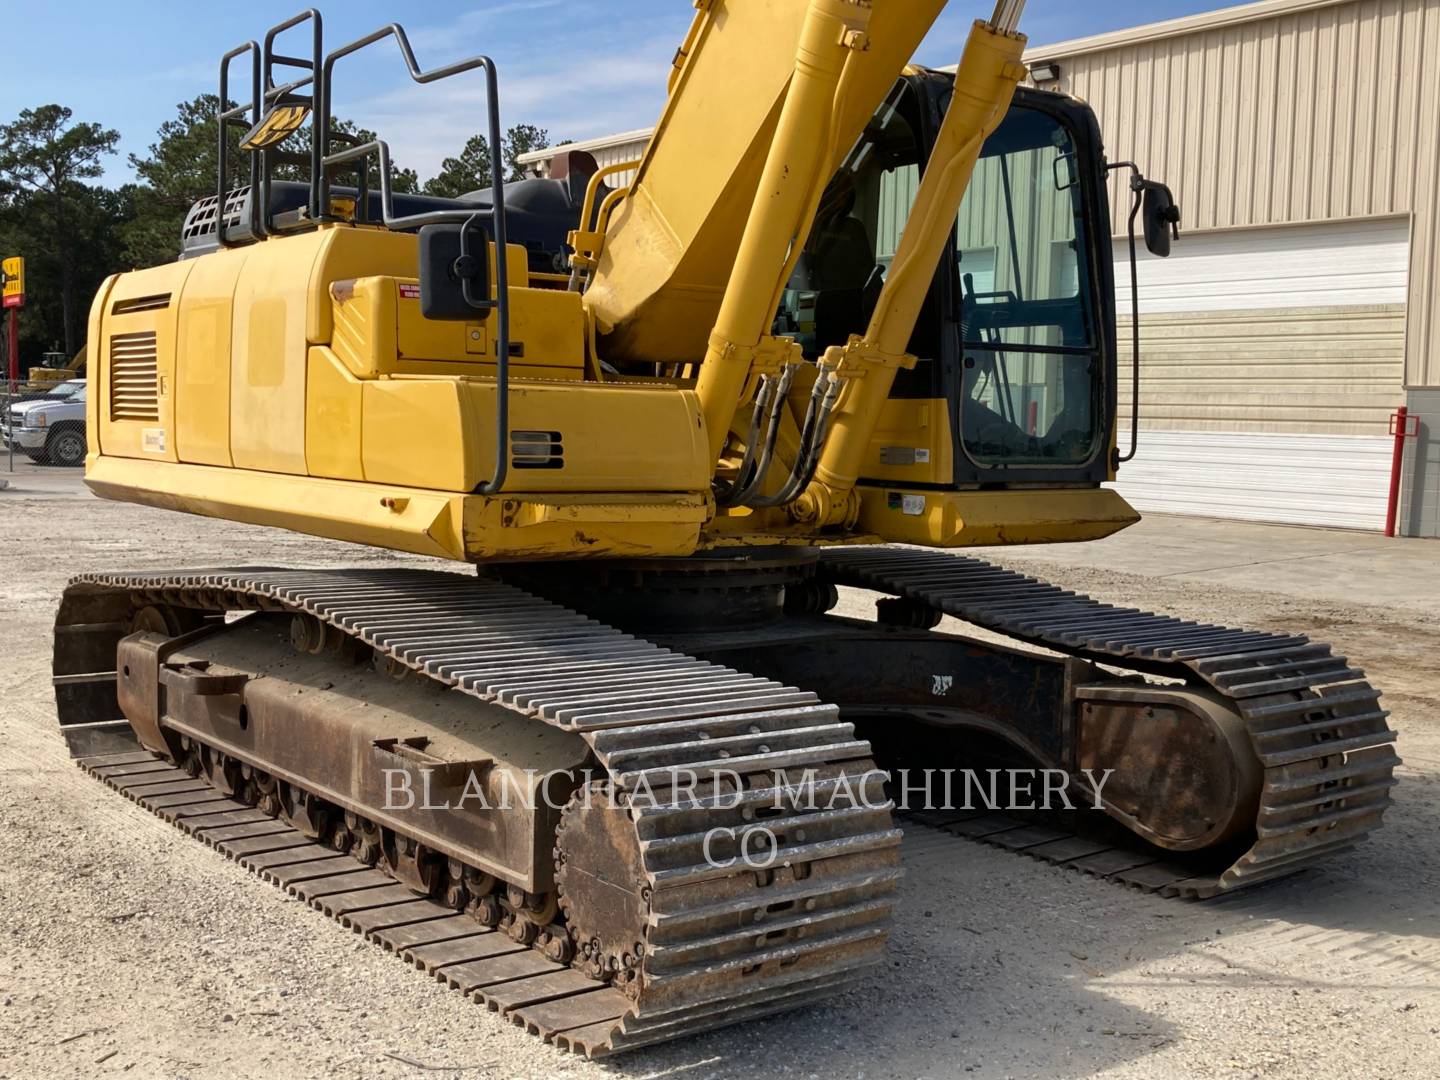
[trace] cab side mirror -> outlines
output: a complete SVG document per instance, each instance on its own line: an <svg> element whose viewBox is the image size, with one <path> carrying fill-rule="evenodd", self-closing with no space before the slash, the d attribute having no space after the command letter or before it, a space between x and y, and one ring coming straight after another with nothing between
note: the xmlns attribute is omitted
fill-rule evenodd
<svg viewBox="0 0 1440 1080"><path fill-rule="evenodd" d="M428 319L464 321L484 321L492 307L490 278L491 244L487 231L473 219L463 224L440 223L422 226L419 233L419 270L421 314Z"/></svg>
<svg viewBox="0 0 1440 1080"><path fill-rule="evenodd" d="M1145 244L1150 253L1157 257L1164 258L1170 256L1172 241L1179 239L1180 211L1169 188L1162 183L1147 180L1141 182L1143 203L1142 213Z"/></svg>

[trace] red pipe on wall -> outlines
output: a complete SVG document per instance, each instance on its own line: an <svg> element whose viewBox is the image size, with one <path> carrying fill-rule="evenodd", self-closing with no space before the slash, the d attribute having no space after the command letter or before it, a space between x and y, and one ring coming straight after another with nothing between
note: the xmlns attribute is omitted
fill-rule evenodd
<svg viewBox="0 0 1440 1080"><path fill-rule="evenodd" d="M1390 433L1394 439L1394 444L1386 516L1385 537L1394 537L1396 533L1401 477L1403 466L1405 439L1409 437L1417 437L1419 433L1419 417L1409 418L1407 406L1402 406L1390 417ZM1413 418L1415 429L1410 431L1410 422Z"/></svg>

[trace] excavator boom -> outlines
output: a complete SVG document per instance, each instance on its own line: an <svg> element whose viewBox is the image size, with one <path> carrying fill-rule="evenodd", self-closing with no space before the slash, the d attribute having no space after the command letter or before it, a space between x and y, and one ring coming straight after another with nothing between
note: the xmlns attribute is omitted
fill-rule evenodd
<svg viewBox="0 0 1440 1080"><path fill-rule="evenodd" d="M667 363L704 356L738 253L799 67L806 82L819 74L799 52L807 20L816 34L831 33L819 47L830 69L798 116L792 103L793 128L770 176L804 162L804 172L785 179L799 192L788 206L792 232L803 210L828 181L945 5L944 0L894 0L876 5L854 2L754 4L716 2L700 4L692 31L677 58L667 102L629 188L610 223L586 299L611 363ZM791 233L773 242L783 253L763 270L770 280L756 290L775 291ZM863 35L843 44L841 26Z"/></svg>

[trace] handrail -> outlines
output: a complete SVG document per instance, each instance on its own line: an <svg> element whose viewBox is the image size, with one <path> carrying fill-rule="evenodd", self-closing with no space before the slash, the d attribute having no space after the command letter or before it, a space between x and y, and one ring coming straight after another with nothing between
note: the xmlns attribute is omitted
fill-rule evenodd
<svg viewBox="0 0 1440 1080"><path fill-rule="evenodd" d="M221 59L217 118L218 136L217 165L217 204L216 211L217 241L221 247L229 246L226 234L225 209L231 190L228 185L228 145L227 132L233 127L251 128L260 121L261 77L261 52L257 41L251 40L227 52ZM251 54L251 97L248 104L229 107L229 74L232 61L245 53ZM255 195L259 177L257 156L253 150L250 154L250 220L251 235L257 239L264 236L263 216Z"/></svg>
<svg viewBox="0 0 1440 1080"><path fill-rule="evenodd" d="M328 213L329 197L329 170L333 165L366 160L372 153L378 157L382 223L390 229L411 229L431 224L462 222L461 241L463 257L471 227L487 217L493 229L496 271L496 299L471 297L468 281L461 284L466 301L479 310L498 310L496 366L496 455L492 478L473 489L480 495L499 494L509 474L509 323L508 256L497 76L493 60L481 55L427 71L420 67L403 28L395 22L331 51L324 59L320 86L326 88L326 100L337 61L387 38L394 37L413 82L427 84L477 69L483 69L486 84L492 201L488 209L437 211L399 216L394 213L392 170L388 144L381 139L333 153L328 153L331 123L328 108L316 115L317 143L328 151L317 160L311 181L312 213L316 220L333 219Z"/></svg>
<svg viewBox="0 0 1440 1080"><path fill-rule="evenodd" d="M492 59L480 55L427 71L420 67L404 29L394 22L324 55L322 16L312 8L270 28L261 45L251 41L227 53L221 62L219 120L220 131L217 227L219 242L225 246L224 208L228 196L226 132L249 113L251 125L261 124L270 105L301 104L311 109L310 174L307 209L300 228L341 219L330 212L330 171L338 166L358 161L357 221L368 219L368 161L373 155L379 163L381 221L389 229L407 230L433 224L461 223L461 258L467 256L471 230L483 221L489 221L495 247L495 298L472 296L470 280L461 281L465 301L478 311L498 311L496 439L495 467L490 480L475 487L478 494L493 495L502 489L509 471L509 382L510 338L508 254L497 74ZM472 208L397 215L394 206L393 171L388 143L380 139L330 152L331 143L340 139L332 130L331 103L334 70L338 61L386 38L394 38L414 83L426 84L482 68L486 83L492 202L489 208ZM269 148L251 149L250 222L252 238L259 240L277 228L269 218L271 182ZM228 109L229 68L235 57L251 54L252 92L250 104ZM275 51L274 43L282 33L308 22L311 27L311 57L307 59ZM277 66L309 73L277 85L273 75ZM292 96L309 86L309 95Z"/></svg>
<svg viewBox="0 0 1440 1080"><path fill-rule="evenodd" d="M1142 178L1138 167L1134 162L1124 161L1109 165L1110 172L1127 168L1132 172L1130 184L1133 195L1133 203L1128 219L1128 246L1130 263L1132 352L1130 440L1129 451L1121 456L1117 446L1114 455L1115 467L1134 459L1138 451L1138 437L1141 369L1140 365L1141 343L1138 279L1138 259L1136 237L1136 220L1141 209L1143 198Z"/></svg>
<svg viewBox="0 0 1440 1080"><path fill-rule="evenodd" d="M266 112L271 104L286 104L297 89L310 86L310 94L296 102L308 104L312 117L310 148L311 183L308 211L313 219L320 211L314 178L320 168L324 150L328 145L323 139L321 118L329 116L327 82L318 79L323 51L323 20L317 9L310 8L270 28L263 39L263 61L262 97L258 103L260 112ZM281 34L307 22L311 23L311 58L302 59L274 52L274 42ZM261 189L258 194L263 216L268 214L272 180L267 147L258 151L261 163ZM309 75L277 86L274 80L274 68L278 66L309 69Z"/></svg>
<svg viewBox="0 0 1440 1080"><path fill-rule="evenodd" d="M598 191L604 179L617 173L637 169L641 161L637 160L613 163L599 168L588 180L580 218L580 229L592 229L591 220L595 213L595 202L598 196Z"/></svg>
<svg viewBox="0 0 1440 1080"><path fill-rule="evenodd" d="M630 193L630 184L608 192L597 209L596 200L604 179L613 175L638 168L640 160L612 163L596 170L587 181L578 227L571 231L569 240L572 248L571 267L568 283L570 291L584 292L588 286L598 258L610 215L621 200Z"/></svg>

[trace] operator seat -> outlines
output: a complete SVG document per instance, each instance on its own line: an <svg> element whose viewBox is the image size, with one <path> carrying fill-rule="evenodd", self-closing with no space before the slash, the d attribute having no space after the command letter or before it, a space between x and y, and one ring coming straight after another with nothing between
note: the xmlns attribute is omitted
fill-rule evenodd
<svg viewBox="0 0 1440 1080"><path fill-rule="evenodd" d="M821 350L831 345L843 345L852 334L863 333L869 316L865 293L877 270L874 248L865 224L850 215L856 202L853 188L845 188L830 206L822 208L823 217L812 232L803 260L809 290L816 292L814 307L816 349Z"/></svg>

